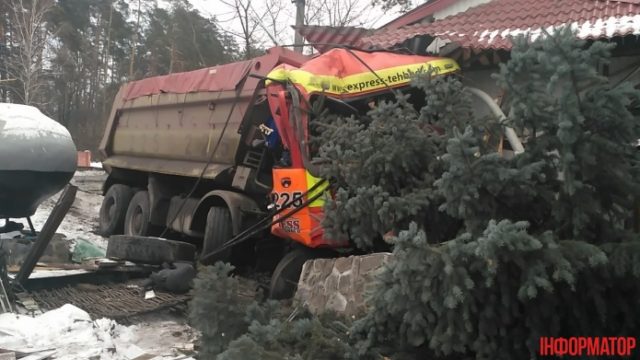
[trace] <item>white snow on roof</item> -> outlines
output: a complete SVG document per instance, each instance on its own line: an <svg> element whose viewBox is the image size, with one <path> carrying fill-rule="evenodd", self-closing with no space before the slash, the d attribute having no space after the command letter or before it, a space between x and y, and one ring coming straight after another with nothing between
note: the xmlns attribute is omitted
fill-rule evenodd
<svg viewBox="0 0 640 360"><path fill-rule="evenodd" d="M611 17L604 19L599 19L593 22L594 23L588 21L579 25L580 24L572 24L572 28L577 29L579 38L595 38L603 36L610 37L621 34L630 35L636 35L640 34L640 15L635 15L633 16Z"/></svg>
<svg viewBox="0 0 640 360"><path fill-rule="evenodd" d="M28 139L39 137L57 136L64 137L71 137L66 128L54 120L46 116L35 107L18 104L0 103L0 138L13 137Z"/></svg>
<svg viewBox="0 0 640 360"><path fill-rule="evenodd" d="M619 17L613 16L606 18L592 21L578 22L573 22L568 25L576 32L578 38L585 39L593 39L610 38L615 36L640 35L640 15L634 15L632 16L623 16ZM503 29L486 29L482 31L475 31L470 34L462 33L457 30L446 31L434 35L440 35L457 36L461 37L469 35L489 44L493 43L497 39L513 38L522 35L528 35L530 40L534 41L546 32L551 33L556 29L565 27L565 24L551 26L544 28L533 28L529 27L525 28Z"/></svg>

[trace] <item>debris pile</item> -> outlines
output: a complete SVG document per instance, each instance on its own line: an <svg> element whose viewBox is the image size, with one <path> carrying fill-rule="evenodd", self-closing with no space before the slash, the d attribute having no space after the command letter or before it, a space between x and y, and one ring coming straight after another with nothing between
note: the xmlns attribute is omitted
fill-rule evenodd
<svg viewBox="0 0 640 360"><path fill-rule="evenodd" d="M89 314L77 307L68 304L35 317L8 313L0 315L0 350L15 352L17 358L28 354L45 356L38 359L46 359L51 357L61 360L86 359L120 360L145 359L167 359L184 360L192 358L169 346L184 343L185 337L193 337L192 333L184 326L178 331L172 331L169 335L175 339L164 339L164 343L158 341L157 336L164 333L157 334L155 339L147 339L154 336L151 331L147 331L144 336L147 340L151 340L154 348L144 349L134 344L139 340L140 335L135 334L140 331L140 324L128 327L120 325L113 320L104 318L92 320Z"/></svg>
<svg viewBox="0 0 640 360"><path fill-rule="evenodd" d="M184 279L184 267L138 264L106 257L107 240L94 233L100 200L100 185L104 179L104 171L77 171L73 181L78 185L77 198L66 208L58 211L63 193L45 201L32 218L33 226L27 227L27 223L0 220L0 226L4 225L0 240L0 332L0 360L86 359L125 360L188 360L194 352L195 333L180 313L190 296L185 293L171 293L172 284L190 281ZM147 278L155 271L153 279Z"/></svg>

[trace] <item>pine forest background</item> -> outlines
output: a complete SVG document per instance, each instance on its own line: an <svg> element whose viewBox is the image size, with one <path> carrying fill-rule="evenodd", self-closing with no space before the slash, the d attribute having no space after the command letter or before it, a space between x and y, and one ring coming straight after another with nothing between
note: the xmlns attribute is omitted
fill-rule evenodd
<svg viewBox="0 0 640 360"><path fill-rule="evenodd" d="M215 18L206 17L185 0L172 0L161 3L150 0L2 0L0 4L0 102L22 103L36 106L69 129L79 149L96 150L115 94L122 83L130 80L205 67L257 55L261 50L240 46L230 33L223 31Z"/></svg>

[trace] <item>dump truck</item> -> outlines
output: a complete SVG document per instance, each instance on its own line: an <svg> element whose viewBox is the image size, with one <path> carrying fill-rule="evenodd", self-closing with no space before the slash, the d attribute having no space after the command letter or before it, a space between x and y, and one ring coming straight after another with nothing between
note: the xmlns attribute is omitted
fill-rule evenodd
<svg viewBox="0 0 640 360"><path fill-rule="evenodd" d="M452 59L385 52L368 52L338 47L312 58L277 46L258 58L188 72L148 78L124 84L117 93L100 147L108 177L104 185L104 198L100 211L100 229L104 235L124 234L133 237L158 236L192 243L198 247L200 261L206 264L221 260L264 266L273 272L269 294L274 298L284 298L292 295L304 262L315 257L334 256L334 250L349 247L349 239L329 239L322 230L323 204L328 185L314 164L310 124L314 115L313 106L321 101L325 109L341 114L366 113L377 99L408 88L412 77L423 72L443 76L459 72L459 66ZM501 113L489 97L479 92L491 111Z"/></svg>

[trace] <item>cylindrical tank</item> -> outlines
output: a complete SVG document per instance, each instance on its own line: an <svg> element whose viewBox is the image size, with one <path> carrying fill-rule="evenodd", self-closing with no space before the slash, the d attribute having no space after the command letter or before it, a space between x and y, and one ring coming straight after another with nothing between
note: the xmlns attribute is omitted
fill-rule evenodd
<svg viewBox="0 0 640 360"><path fill-rule="evenodd" d="M41 202L61 190L71 179L76 169L77 163L77 151L71 136L64 126L43 114L36 107L14 104L0 103L0 218L19 218L33 215Z"/></svg>

